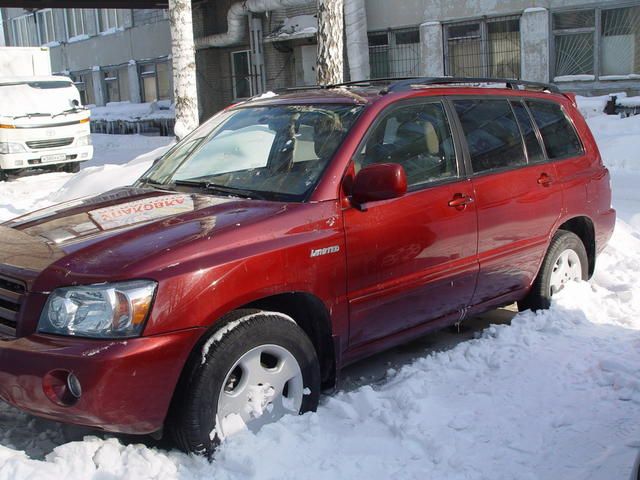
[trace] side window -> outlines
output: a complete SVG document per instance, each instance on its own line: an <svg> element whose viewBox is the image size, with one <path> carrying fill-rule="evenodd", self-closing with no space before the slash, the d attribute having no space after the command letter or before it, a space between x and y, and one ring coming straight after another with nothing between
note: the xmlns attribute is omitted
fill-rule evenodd
<svg viewBox="0 0 640 480"><path fill-rule="evenodd" d="M474 173L527 164L524 152L520 131L512 110L507 100L497 99L495 100L457 100L453 102L461 122L468 146Z"/></svg>
<svg viewBox="0 0 640 480"><path fill-rule="evenodd" d="M407 177L409 187L443 179L457 177L458 173L455 151L451 130L442 103L424 103L396 108L386 115L370 134L366 143L356 158L356 172L361 168L374 163L398 163L404 167Z"/></svg>
<svg viewBox="0 0 640 480"><path fill-rule="evenodd" d="M531 101L527 101L527 104L541 133L547 154L550 159L557 159L580 155L582 152L582 146L574 129L567 119L560 105L551 102Z"/></svg>
<svg viewBox="0 0 640 480"><path fill-rule="evenodd" d="M541 146L536 135L531 118L524 105L519 101L513 101L511 104L515 113L523 135L528 155L528 160L532 163L544 161L545 157Z"/></svg>

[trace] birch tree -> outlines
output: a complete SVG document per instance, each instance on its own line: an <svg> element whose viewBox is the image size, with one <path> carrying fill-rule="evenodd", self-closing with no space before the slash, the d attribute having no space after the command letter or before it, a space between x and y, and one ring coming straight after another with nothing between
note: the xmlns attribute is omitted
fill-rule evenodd
<svg viewBox="0 0 640 480"><path fill-rule="evenodd" d="M318 44L317 67L317 78L318 84L330 84L341 83L344 77L343 73L344 63L343 54L344 4L343 0L317 0L318 20Z"/></svg>
<svg viewBox="0 0 640 480"><path fill-rule="evenodd" d="M199 122L194 39L191 0L168 0L172 47L173 77L176 122L174 131L177 138L181 139L198 126Z"/></svg>

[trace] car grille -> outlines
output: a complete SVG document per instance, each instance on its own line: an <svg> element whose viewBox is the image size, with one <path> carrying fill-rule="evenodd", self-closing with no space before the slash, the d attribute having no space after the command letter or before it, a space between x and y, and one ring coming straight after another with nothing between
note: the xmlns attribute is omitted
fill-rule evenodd
<svg viewBox="0 0 640 480"><path fill-rule="evenodd" d="M29 148L34 149L40 149L60 147L67 146L73 143L74 139L73 136L69 138L55 139L47 140L31 141L27 141L26 144Z"/></svg>
<svg viewBox="0 0 640 480"><path fill-rule="evenodd" d="M2 277L0 277L0 337L15 337L17 320L26 290L25 285L18 281Z"/></svg>

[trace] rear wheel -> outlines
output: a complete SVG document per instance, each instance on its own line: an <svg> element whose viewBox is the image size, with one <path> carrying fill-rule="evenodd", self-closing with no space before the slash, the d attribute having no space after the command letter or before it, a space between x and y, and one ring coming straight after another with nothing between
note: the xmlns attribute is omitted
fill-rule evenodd
<svg viewBox="0 0 640 480"><path fill-rule="evenodd" d="M225 318L218 330L211 335L200 351L196 351L179 385L167 425L177 446L188 453L211 454L217 445L226 438L245 430L256 432L264 425L278 420L287 414L299 414L317 409L320 391L320 378L319 363L312 343L302 329L291 320L277 313L254 310L238 310Z"/></svg>
<svg viewBox="0 0 640 480"><path fill-rule="evenodd" d="M527 297L517 303L520 311L545 309L550 306L551 297L563 289L568 282L588 279L588 259L585 247L580 238L572 232L560 230L553 237L544 259L540 270Z"/></svg>

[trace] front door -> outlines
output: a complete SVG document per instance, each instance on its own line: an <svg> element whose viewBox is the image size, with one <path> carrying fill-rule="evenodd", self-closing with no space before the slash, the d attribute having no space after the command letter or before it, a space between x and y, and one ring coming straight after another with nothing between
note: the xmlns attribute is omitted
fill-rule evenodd
<svg viewBox="0 0 640 480"><path fill-rule="evenodd" d="M478 268L476 259L477 225L471 182L464 177L444 104L437 100L418 103L414 101L390 107L373 126L355 159L356 171L372 163L398 163L404 167L408 181L408 193L401 198L367 203L365 212L351 207L344 212L346 236L349 305L350 309L350 347L356 347L430 320L450 315L459 316L472 298Z"/></svg>

